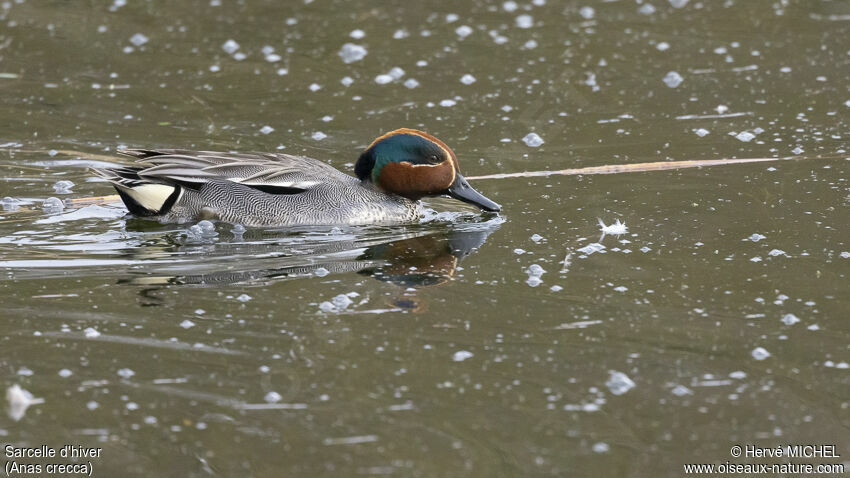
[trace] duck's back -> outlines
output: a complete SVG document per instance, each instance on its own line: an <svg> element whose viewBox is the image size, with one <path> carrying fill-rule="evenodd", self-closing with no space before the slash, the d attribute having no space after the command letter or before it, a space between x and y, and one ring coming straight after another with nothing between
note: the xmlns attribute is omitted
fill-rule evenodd
<svg viewBox="0 0 850 478"><path fill-rule="evenodd" d="M182 222L205 218L214 218L251 226L345 225L404 222L415 219L418 215L417 205L412 201L382 192L322 162L306 157L275 153L224 153L204 151L169 150L122 150L121 153L138 158L143 167L119 167L96 170L97 174L113 183L130 211L136 215L156 217L165 222Z"/></svg>

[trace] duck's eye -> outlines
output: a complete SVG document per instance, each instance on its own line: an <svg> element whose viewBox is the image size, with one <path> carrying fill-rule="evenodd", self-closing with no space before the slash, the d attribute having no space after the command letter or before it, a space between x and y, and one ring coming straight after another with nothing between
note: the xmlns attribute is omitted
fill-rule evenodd
<svg viewBox="0 0 850 478"><path fill-rule="evenodd" d="M429 162L433 164L437 164L441 162L441 160L435 155L431 155L428 159Z"/></svg>

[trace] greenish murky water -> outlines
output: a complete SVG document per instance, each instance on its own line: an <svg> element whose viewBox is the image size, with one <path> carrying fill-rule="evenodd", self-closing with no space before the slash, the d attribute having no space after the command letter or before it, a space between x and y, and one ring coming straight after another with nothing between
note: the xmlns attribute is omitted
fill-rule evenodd
<svg viewBox="0 0 850 478"><path fill-rule="evenodd" d="M96 476L682 476L687 463L823 463L850 466L850 187L847 180L850 106L850 5L842 1L698 0L373 3L332 1L58 2L10 0L0 4L0 196L6 198L0 216L0 366L4 391L17 385L44 401L0 417L0 442L18 447L80 445L103 448L90 462ZM675 160L794 156L787 161L671 171L478 180L474 187L504 207L502 215L485 215L449 199L429 202L438 211L421 224L393 227L244 231L217 222L214 234L127 217L119 204L44 210L45 199L112 195L111 188L85 171L127 146L305 153L349 172L358 154L374 137L397 127L423 128L454 147L466 176ZM731 446L832 444L841 458L792 459L734 458ZM624 221L629 232L601 237L599 221ZM75 461L4 457L4 464Z"/></svg>

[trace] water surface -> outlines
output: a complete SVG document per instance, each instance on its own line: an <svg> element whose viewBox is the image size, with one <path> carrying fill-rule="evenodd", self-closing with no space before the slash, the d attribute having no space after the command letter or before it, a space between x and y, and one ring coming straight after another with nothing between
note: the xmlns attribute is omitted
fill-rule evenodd
<svg viewBox="0 0 850 478"><path fill-rule="evenodd" d="M15 198L0 211L0 284L3 387L18 384L45 403L31 406L20 420L0 419L2 441L19 446L79 444L104 448L93 469L101 476L681 476L684 463L761 462L730 457L731 445L835 444L848 470L850 414L850 187L847 182L850 52L846 41L850 9L835 1L785 1L427 2L414 7L363 2L40 2L15 0L0 7L0 197ZM170 147L307 154L347 171L373 137L400 126L424 129L454 147L466 176L675 160L759 157L795 158L776 162L657 172L480 180L474 187L504 207L501 215L483 214L451 200L431 201L436 212L421 224L390 227L234 231L233 224L216 223L214 234L193 234L189 224L169 225L127 217L119 204L45 211L44 200L112 194L108 184L92 179L86 168L111 160L119 147ZM598 220L626 222L628 233L602 236ZM362 47L360 60L340 53L347 42ZM58 181L75 183L68 193L53 190Z"/></svg>

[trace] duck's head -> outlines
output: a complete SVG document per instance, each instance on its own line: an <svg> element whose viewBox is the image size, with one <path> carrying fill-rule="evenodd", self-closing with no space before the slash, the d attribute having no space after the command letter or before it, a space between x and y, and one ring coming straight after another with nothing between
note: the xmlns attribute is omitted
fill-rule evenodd
<svg viewBox="0 0 850 478"><path fill-rule="evenodd" d="M421 131L405 128L389 132L375 139L360 156L355 166L355 173L359 179L370 182L387 192L415 200L428 196L448 195L459 200L475 205L486 211L499 211L501 206L474 190L460 173L456 155L447 145L435 137Z"/></svg>

